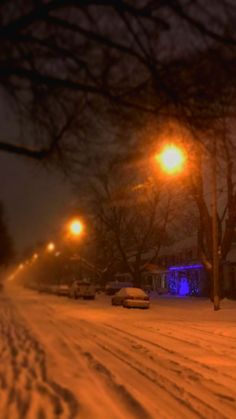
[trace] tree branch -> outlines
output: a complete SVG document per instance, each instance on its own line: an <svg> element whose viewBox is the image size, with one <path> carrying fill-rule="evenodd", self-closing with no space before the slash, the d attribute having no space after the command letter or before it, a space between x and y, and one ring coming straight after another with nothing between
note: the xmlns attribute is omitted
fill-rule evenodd
<svg viewBox="0 0 236 419"><path fill-rule="evenodd" d="M230 37L225 37L207 28L203 23L186 13L183 8L177 0L173 0L175 1L171 1L169 7L180 17L184 20L189 24L195 28L203 35L205 35L212 39L216 41L227 45L236 46L236 40Z"/></svg>

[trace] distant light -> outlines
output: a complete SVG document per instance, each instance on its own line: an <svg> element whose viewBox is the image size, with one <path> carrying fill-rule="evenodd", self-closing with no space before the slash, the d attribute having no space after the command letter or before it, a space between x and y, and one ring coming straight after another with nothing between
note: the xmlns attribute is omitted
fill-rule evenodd
<svg viewBox="0 0 236 419"><path fill-rule="evenodd" d="M174 145L167 145L162 151L161 153L156 155L155 157L158 162L161 166L163 170L169 174L175 174L183 170L183 167L186 161L186 157L182 149L181 148Z"/></svg>
<svg viewBox="0 0 236 419"><path fill-rule="evenodd" d="M61 252L56 252L55 255L55 257L59 257L61 254Z"/></svg>
<svg viewBox="0 0 236 419"><path fill-rule="evenodd" d="M77 219L75 219L71 221L69 225L69 229L70 233L74 236L78 236L83 232L84 228L84 227L81 221Z"/></svg>
<svg viewBox="0 0 236 419"><path fill-rule="evenodd" d="M49 252L53 252L55 249L55 244L52 242L50 242L47 246L47 251Z"/></svg>
<svg viewBox="0 0 236 419"><path fill-rule="evenodd" d="M20 264L19 267L20 271L21 270L24 268L24 264Z"/></svg>
<svg viewBox="0 0 236 419"><path fill-rule="evenodd" d="M33 256L33 258L35 261L38 257L38 254L36 252Z"/></svg>

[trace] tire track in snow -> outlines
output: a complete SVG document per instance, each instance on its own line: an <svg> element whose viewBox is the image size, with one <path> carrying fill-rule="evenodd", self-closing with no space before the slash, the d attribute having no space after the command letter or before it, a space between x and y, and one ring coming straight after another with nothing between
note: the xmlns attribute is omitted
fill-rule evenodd
<svg viewBox="0 0 236 419"><path fill-rule="evenodd" d="M149 348L156 349L164 354L166 353L168 357L160 358L163 363L167 360L170 364L167 368L171 370L171 365L177 367L177 371L184 379L182 372L187 369L187 377L195 380L197 377L202 386L203 396L204 398L206 395L206 391L211 391L213 395L217 396L220 402L225 401L230 402L230 405L233 410L233 416L229 417L236 417L236 403L235 382L234 378L226 374L218 373L216 369L202 364L195 360L191 359L184 355L171 349L134 334L119 328L115 327L112 325L106 324L107 328L114 329L124 336L124 339L130 338L137 342L141 342L145 345L148 345ZM222 382L222 375L227 378L227 385ZM155 360L156 351L150 356ZM218 382L214 380L217 376ZM207 377L205 377L205 373L207 373ZM157 354L161 356L161 353Z"/></svg>
<svg viewBox="0 0 236 419"><path fill-rule="evenodd" d="M158 394L158 404L155 399L155 407L158 412L158 405L164 404L164 412L169 410L169 414L161 416L158 414L158 417L171 417L173 410L177 413L179 409L179 414L175 417L188 418L201 418L205 419L205 414L201 415L188 401L187 399L183 399L183 390L177 386L175 382L171 382L159 374L158 376L156 372L143 366L139 363L134 363L132 357L129 363L128 358L130 359L130 353L128 354L124 351L122 358L119 353L119 349L116 344L113 349L114 336L112 336L112 342L109 335L108 347L101 341L101 337L93 334L90 327L82 328L79 325L79 332L83 339L82 340L84 348L74 342L80 350L82 354L90 359L94 358L92 354L96 352L95 369L97 365L99 370L107 369L108 365L105 367L99 359L108 360L106 353L112 354L112 359L109 365L110 370L115 370L117 365L121 363L119 366L120 371L124 370L124 366L126 366L124 377L123 377L127 385L127 376L130 382L132 372L136 373L135 380L137 387L140 381L139 389L142 393L143 388L147 389L148 382L153 384L152 385L149 390L154 394ZM98 348L102 349L103 353L99 353ZM117 373L120 380L122 374ZM223 419L225 416L219 416ZM181 409L177 408L181 405ZM153 416L151 417L156 418L157 416ZM89 348L90 352L86 349Z"/></svg>
<svg viewBox="0 0 236 419"><path fill-rule="evenodd" d="M108 385L112 387L116 394L127 407L131 412L135 418L146 419L151 419L151 417L146 410L139 401L135 398L133 396L127 389L123 384L118 383L116 378L112 372L102 363L95 358L94 355L89 352L82 352L82 353L87 359L89 363L90 367L92 367L99 375L103 376L106 381Z"/></svg>
<svg viewBox="0 0 236 419"><path fill-rule="evenodd" d="M173 406L178 410L179 403L174 404L174 398L165 391L160 396L160 390L162 388L151 381L137 370L129 365L128 369L123 362L121 366L123 370L126 367L124 377L122 377L120 373L116 371L116 367L120 364L120 360L113 357L112 364L107 364L107 353L103 349L103 354L99 353L99 345L94 339L93 329L94 323L86 325L86 329L82 328L80 321L72 322L71 318L69 323L63 319L62 322L66 329L71 328L72 333L69 338L70 347L74 346L80 354L87 360L89 368L93 370L102 380L104 380L109 388L114 390L112 398L118 399L120 404L126 413L124 417L130 417L130 413L135 418L144 418L148 417L155 418L170 418L173 411ZM143 399L146 398L142 396L142 402L138 402L140 392L142 395L144 388L147 395L147 385L151 394L158 395L159 402L152 405L148 396L145 405ZM183 410L182 406L178 417L185 418L196 418L200 416L196 414L189 416L189 409L186 409L185 416L182 416ZM162 416L159 413L158 404L163 404ZM130 373L135 376L131 383L131 378ZM150 416L145 407L149 407ZM135 387L138 387L139 393L135 391ZM77 331L77 337L73 334ZM78 344L78 336L80 340ZM82 323L84 327L84 321Z"/></svg>
<svg viewBox="0 0 236 419"><path fill-rule="evenodd" d="M215 339L211 332L208 334L208 338L202 336L203 330L199 329L198 330L201 334L201 341L199 341L199 334L194 333L194 330L196 333L196 329L192 328L182 331L181 338L174 335L174 331L170 329L168 333L164 333L158 328L149 327L147 330L153 333L160 335L168 339L172 339L176 341L190 345L190 346L199 347L199 349L207 349L211 350L211 353L217 356L223 356L227 355L227 358L233 360L231 361L236 361L236 357L232 356L229 351L231 349L235 349L236 343L236 339L231 338L232 340L232 346L229 346L222 341L220 348L216 351L212 345L216 344L215 343ZM223 339L224 337L222 334L221 336Z"/></svg>
<svg viewBox="0 0 236 419"><path fill-rule="evenodd" d="M83 329L79 328L80 336L80 342L79 344L77 338L69 335L67 345L73 346L79 355L84 359L85 359L89 369L92 369L99 378L101 380L105 383L106 387L106 391L111 390L111 394L114 399L119 401L121 408L121 410L123 413L121 417L123 418L124 412L129 413L127 417L131 417L137 419L152 419L145 407L127 390L126 386L119 382L116 377L108 367L102 362L87 348L92 346L90 344L84 348L88 335L81 335L82 330ZM63 324L66 324L66 329L69 325L64 321L62 321ZM78 322L76 322L77 328L78 332ZM70 327L75 330L71 324L70 323ZM81 338L83 339L81 344Z"/></svg>
<svg viewBox="0 0 236 419"><path fill-rule="evenodd" d="M170 338L167 334L165 337L165 344L161 344L153 341L149 338L145 338L135 334L134 335L135 331L131 332L123 329L118 328L110 324L104 324L107 328L113 329L120 333L137 339L145 344L150 345L154 348L156 348L166 354L170 356L179 358L183 361L188 365L195 366L197 371L203 371L203 375L207 370L208 374L216 375L221 378L225 377L230 383L230 387L234 388L235 384L235 379L230 375L224 372L220 372L213 366L206 363L200 362L195 359L189 357L178 351L171 348L174 345L165 346L171 343L167 341L169 337L171 342L172 340L172 345L174 339ZM183 341L186 345L188 345L188 341ZM181 346L181 350L183 349ZM144 331L147 332L147 330ZM178 341L178 339L175 340ZM153 331L152 334L153 336Z"/></svg>
<svg viewBox="0 0 236 419"><path fill-rule="evenodd" d="M0 393L1 391L0 405L1 419L13 419L50 418L72 419L76 418L79 410L78 402L70 391L55 383L48 377L46 365L46 357L43 349L37 340L32 336L12 304L10 300L1 295L0 302L0 350L1 354L0 375Z"/></svg>
<svg viewBox="0 0 236 419"><path fill-rule="evenodd" d="M163 390L170 394L170 395L180 403L188 407L189 411L204 419L212 417L223 418L227 417L213 406L217 400L212 400L212 393L209 393L209 389L204 387L201 382L202 389L204 393L204 399L197 397L195 393L199 390L200 380L201 379L205 378L200 376L196 384L196 375L191 369L188 373L188 378L194 377L194 380L188 379L186 383L187 385L184 389L184 377L177 377L173 376L173 372L177 373L170 364L165 362L165 365L160 365L160 360L163 364L163 359L158 358L155 354L151 354L150 362L143 363L144 353L140 353L137 361L137 354L134 358L129 351L129 355L127 358L127 352L117 346L116 336L113 332L112 336L113 338L111 342L109 334L105 339L100 336L103 331L99 330L100 335L93 336L93 340L102 349L129 366L154 383ZM133 349L132 345L127 348L127 339L124 343L119 342L120 346L129 349ZM172 373L171 377L166 377L167 370ZM232 398L228 396L228 400L232 402ZM231 415L232 413L232 409L228 409ZM182 383L179 385L175 384L178 382ZM218 405L220 408L220 404L218 401ZM136 342L132 341L131 344ZM147 358L147 351L146 354L146 360Z"/></svg>
<svg viewBox="0 0 236 419"><path fill-rule="evenodd" d="M87 378L78 381L78 385L83 387L82 391L83 396L80 391L81 416L87 419L100 418L104 419L104 412L106 412L106 419L121 419L125 418L134 419L151 419L146 410L127 390L125 386L122 386L104 365L100 363L92 356L78 345L77 340L73 345L73 340L69 331L74 331L77 324L69 322L67 323L63 320L59 322L53 318L50 320L50 331L54 336L53 341L56 345L57 350L62 354L70 359L73 364L73 370L79 367L80 375ZM83 397L84 393L87 393L86 400ZM99 387L99 394L97 390Z"/></svg>

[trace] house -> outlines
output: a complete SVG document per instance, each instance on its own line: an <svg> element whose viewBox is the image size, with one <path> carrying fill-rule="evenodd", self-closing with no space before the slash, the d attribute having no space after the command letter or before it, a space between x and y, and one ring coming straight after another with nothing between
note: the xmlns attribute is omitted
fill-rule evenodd
<svg viewBox="0 0 236 419"><path fill-rule="evenodd" d="M205 268L201 262L198 255L197 239L196 235L185 239L171 246L164 248L157 259L157 264L167 271L166 276L166 280L169 293L177 295L209 296L210 288L209 278ZM230 298L236 298L236 243L233 243L232 247L227 257L222 266L222 276L220 279L223 286L224 295Z"/></svg>
<svg viewBox="0 0 236 419"><path fill-rule="evenodd" d="M144 267L144 271L142 275L144 288L149 289L151 289L156 292L160 294L163 294L168 293L168 289L167 276L168 271L164 268L160 267L157 265L149 263L147 263Z"/></svg>
<svg viewBox="0 0 236 419"><path fill-rule="evenodd" d="M198 255L197 238L196 235L186 238L171 246L163 248L157 259L157 263L165 272L165 278L166 286L170 294L184 296L184 295L201 296L209 295L209 285L206 272L204 267L200 261Z"/></svg>

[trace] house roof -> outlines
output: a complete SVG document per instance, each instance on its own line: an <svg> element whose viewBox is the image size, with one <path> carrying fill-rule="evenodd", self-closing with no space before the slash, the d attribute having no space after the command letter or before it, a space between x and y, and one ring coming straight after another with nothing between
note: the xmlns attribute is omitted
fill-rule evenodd
<svg viewBox="0 0 236 419"><path fill-rule="evenodd" d="M189 237L187 237L179 241L174 243L169 246L163 246L160 251L159 256L161 256L173 254L180 252L184 250L196 248L197 246L197 236L196 234Z"/></svg>
<svg viewBox="0 0 236 419"><path fill-rule="evenodd" d="M162 268L164 267L161 267L155 264L151 263L146 263L144 266L145 270L151 273L158 273L164 271L166 270Z"/></svg>

